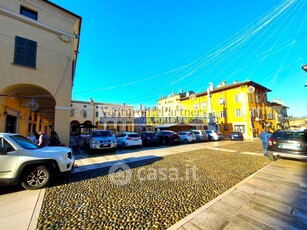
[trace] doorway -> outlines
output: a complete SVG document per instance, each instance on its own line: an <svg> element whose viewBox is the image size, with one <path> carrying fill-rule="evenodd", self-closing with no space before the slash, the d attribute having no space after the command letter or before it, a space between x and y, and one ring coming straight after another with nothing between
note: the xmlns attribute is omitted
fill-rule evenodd
<svg viewBox="0 0 307 230"><path fill-rule="evenodd" d="M10 133L16 133L17 129L16 131L16 127L17 117L10 115L6 115L5 131L5 132Z"/></svg>

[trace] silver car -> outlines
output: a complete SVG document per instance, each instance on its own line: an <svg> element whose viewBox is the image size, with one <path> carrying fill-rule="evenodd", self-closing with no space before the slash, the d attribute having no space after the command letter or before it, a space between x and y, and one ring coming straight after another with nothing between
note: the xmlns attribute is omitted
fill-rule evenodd
<svg viewBox="0 0 307 230"><path fill-rule="evenodd" d="M202 141L206 141L208 140L208 136L205 130L190 130L190 132L192 132L196 137L196 141L198 142Z"/></svg>

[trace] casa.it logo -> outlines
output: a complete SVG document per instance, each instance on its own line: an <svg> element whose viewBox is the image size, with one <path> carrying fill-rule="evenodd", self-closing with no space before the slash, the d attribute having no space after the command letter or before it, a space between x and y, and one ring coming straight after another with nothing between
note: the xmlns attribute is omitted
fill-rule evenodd
<svg viewBox="0 0 307 230"><path fill-rule="evenodd" d="M112 183L116 185L121 186L125 185L130 182L132 175L132 173L129 166L127 164L121 163L116 163L118 164L114 164L109 170L108 178L112 181Z"/></svg>

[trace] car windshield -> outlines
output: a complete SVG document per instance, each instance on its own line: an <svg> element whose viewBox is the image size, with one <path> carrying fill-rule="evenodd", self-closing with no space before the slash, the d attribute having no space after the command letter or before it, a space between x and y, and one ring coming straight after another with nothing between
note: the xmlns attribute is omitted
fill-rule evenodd
<svg viewBox="0 0 307 230"><path fill-rule="evenodd" d="M92 137L111 137L112 136L111 132L107 131L96 131L92 133Z"/></svg>
<svg viewBox="0 0 307 230"><path fill-rule="evenodd" d="M284 139L282 140L291 139L297 139L307 141L307 133L305 132L280 132L273 135L278 139Z"/></svg>
<svg viewBox="0 0 307 230"><path fill-rule="evenodd" d="M25 149L30 150L38 149L39 147L29 140L23 136L19 135L13 135L9 137L11 138L11 139L20 146Z"/></svg>
<svg viewBox="0 0 307 230"><path fill-rule="evenodd" d="M144 136L149 137L157 136L157 134L153 133L143 133Z"/></svg>
<svg viewBox="0 0 307 230"><path fill-rule="evenodd" d="M140 137L139 134L130 134L127 136L132 137Z"/></svg>

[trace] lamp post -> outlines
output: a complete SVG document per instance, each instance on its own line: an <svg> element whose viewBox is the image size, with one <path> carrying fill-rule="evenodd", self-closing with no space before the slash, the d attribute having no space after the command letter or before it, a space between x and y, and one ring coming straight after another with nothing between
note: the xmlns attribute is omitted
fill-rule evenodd
<svg viewBox="0 0 307 230"><path fill-rule="evenodd" d="M89 101L92 106L92 114L93 112L92 121L92 125L95 125L95 104L93 99L91 98L90 97L90 101Z"/></svg>
<svg viewBox="0 0 307 230"><path fill-rule="evenodd" d="M306 64L301 67L307 74L307 64ZM305 87L307 87L307 81L306 79Z"/></svg>

